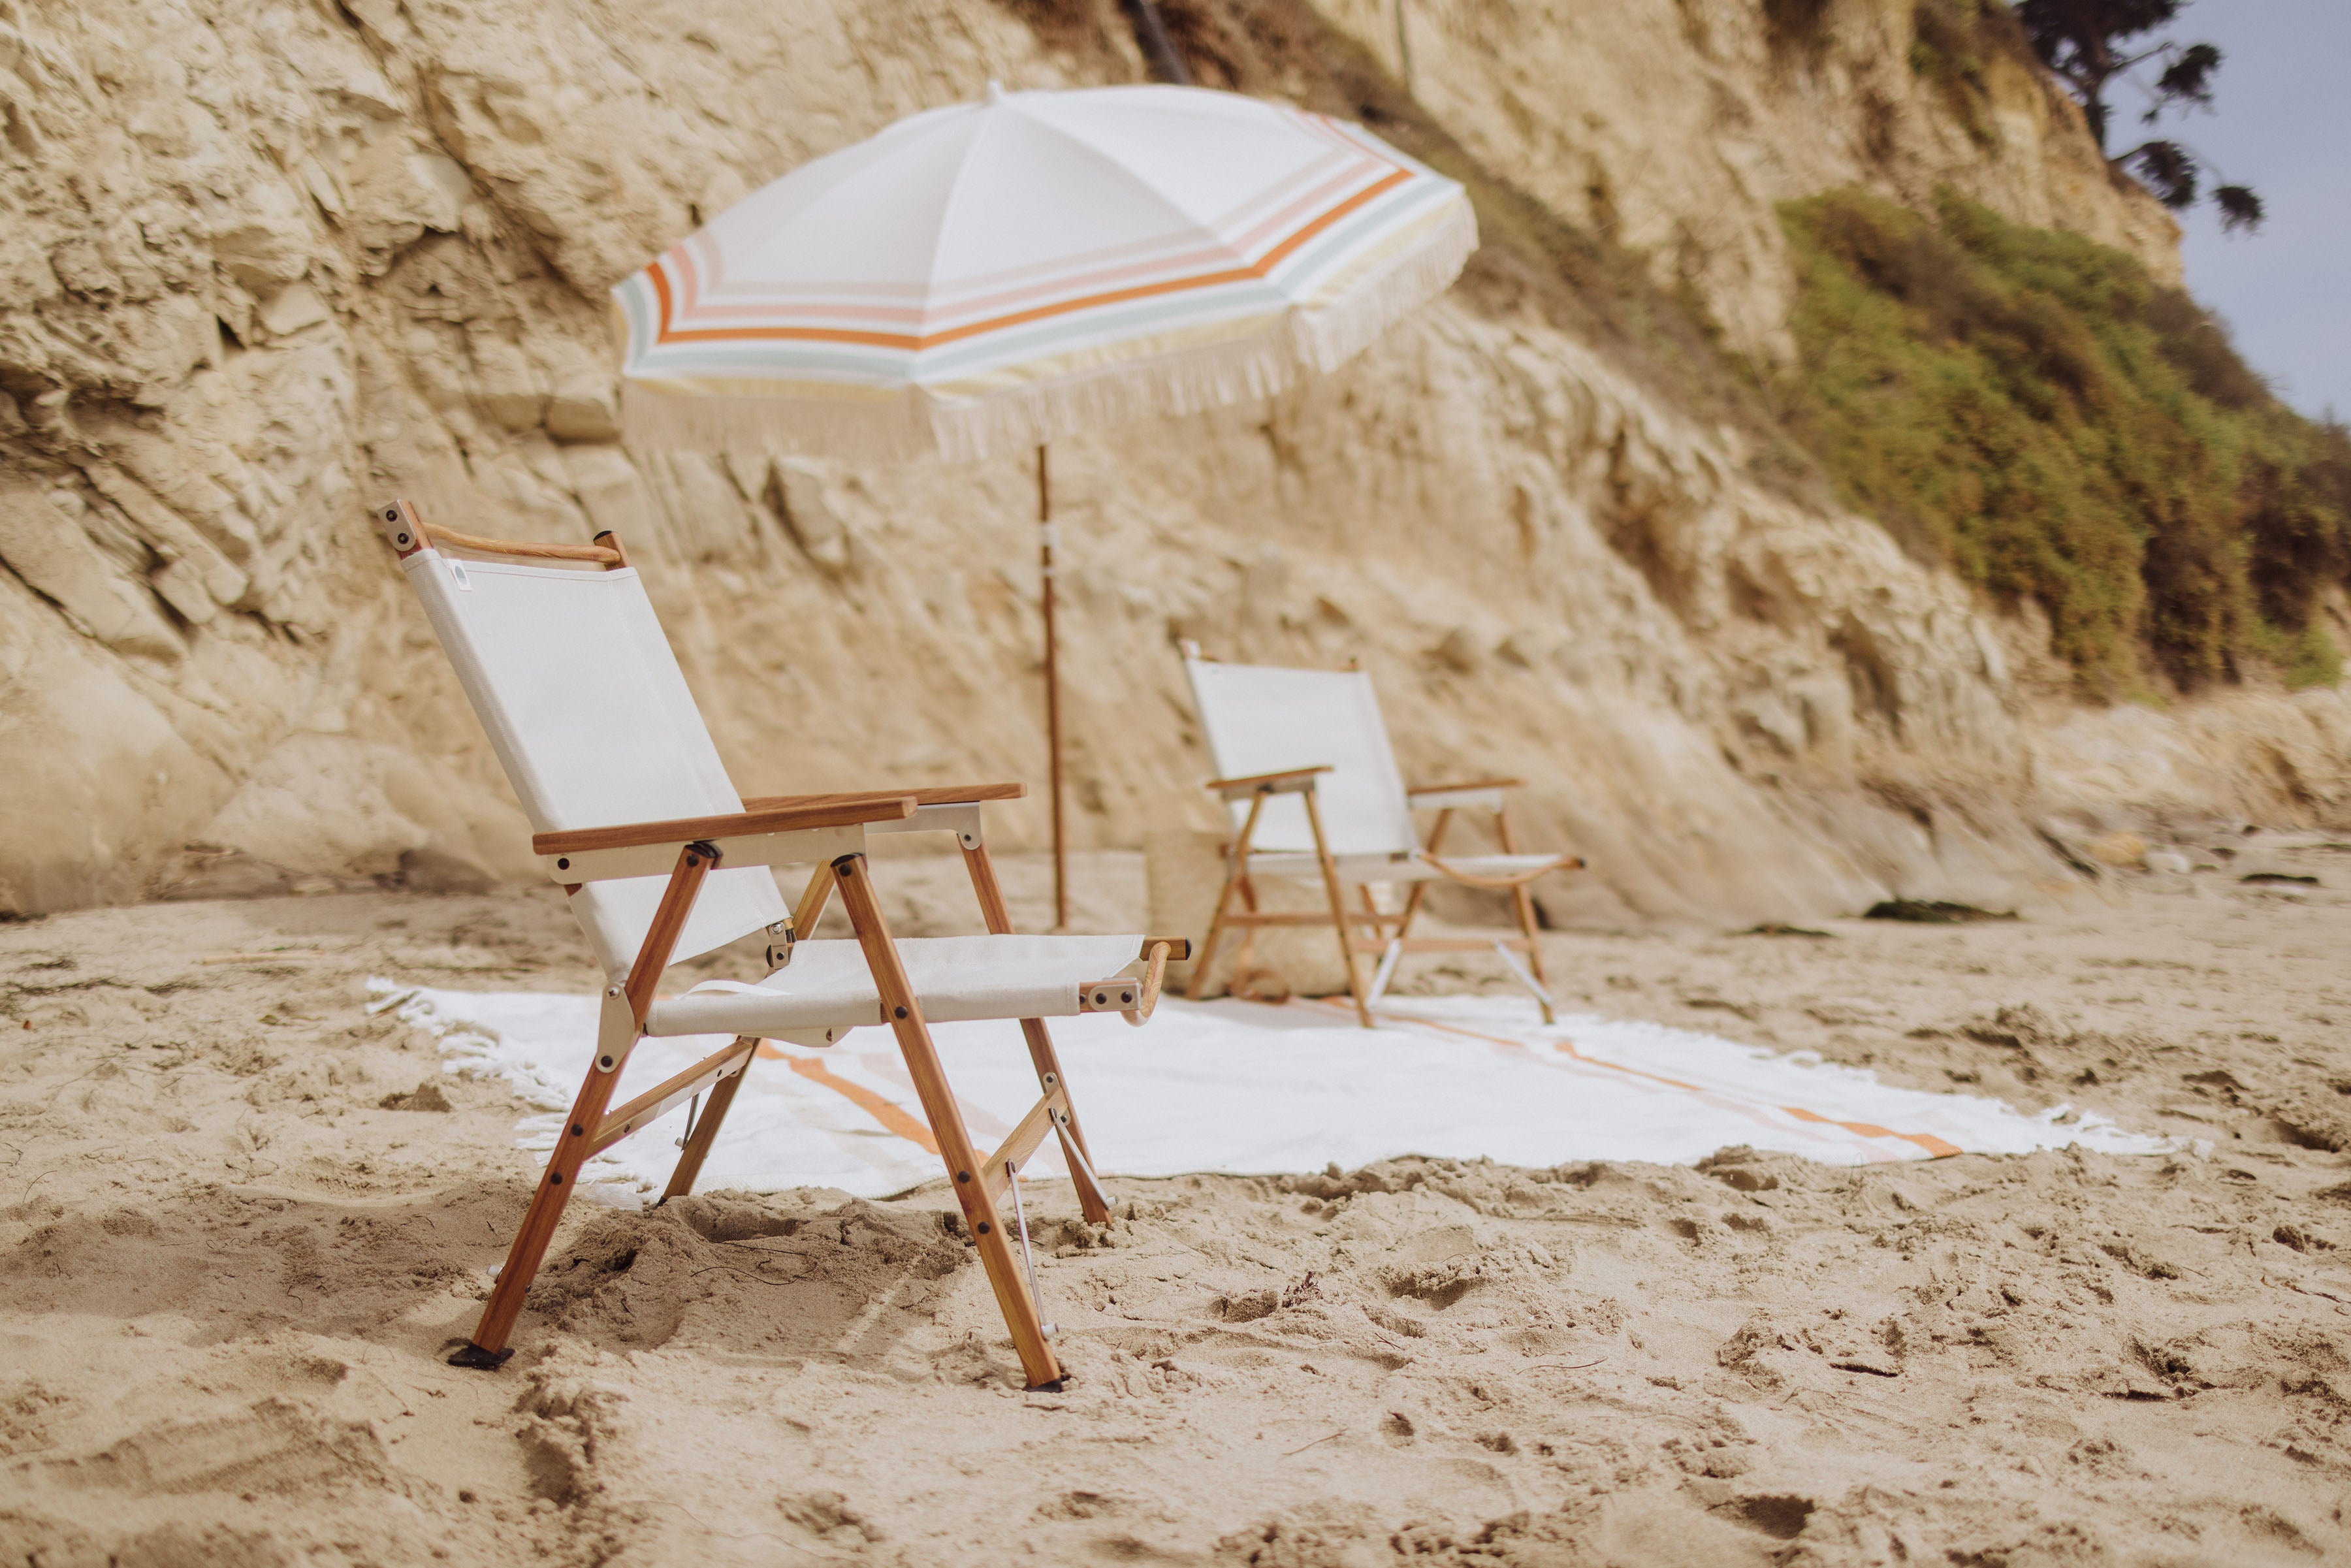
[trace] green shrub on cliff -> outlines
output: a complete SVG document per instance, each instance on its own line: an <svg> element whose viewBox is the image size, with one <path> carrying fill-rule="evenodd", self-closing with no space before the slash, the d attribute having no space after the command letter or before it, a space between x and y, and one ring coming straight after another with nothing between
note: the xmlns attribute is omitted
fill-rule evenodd
<svg viewBox="0 0 2351 1568"><path fill-rule="evenodd" d="M2055 647L2094 692L2138 685L2147 660L2181 686L2236 674L2255 659L2301 684L2335 678L2340 661L2313 612L2324 585L2351 577L2351 436L2286 409L2236 355L2217 326L2182 293L2157 286L2135 258L2075 235L2021 226L1949 194L1930 217L1855 191L1786 204L1782 214L1798 261L1799 299L1791 322L1802 361L1794 423L1852 502L1876 516L1915 551L1949 563L2007 603L2031 599L2048 612Z"/></svg>

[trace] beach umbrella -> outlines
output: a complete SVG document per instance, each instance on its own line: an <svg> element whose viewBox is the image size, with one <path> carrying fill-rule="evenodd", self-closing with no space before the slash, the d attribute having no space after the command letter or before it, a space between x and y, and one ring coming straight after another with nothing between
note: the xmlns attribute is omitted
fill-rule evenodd
<svg viewBox="0 0 2351 1568"><path fill-rule="evenodd" d="M1057 924L1067 919L1051 512L1044 447L1052 438L1143 416L1183 413L1262 396L1337 365L1451 282L1477 242L1464 190L1356 126L1287 106L1191 87L1144 86L1008 93L991 84L985 99L915 114L862 142L811 162L747 196L613 289L622 337L622 430L632 445L776 449L871 462L1037 450Z"/></svg>

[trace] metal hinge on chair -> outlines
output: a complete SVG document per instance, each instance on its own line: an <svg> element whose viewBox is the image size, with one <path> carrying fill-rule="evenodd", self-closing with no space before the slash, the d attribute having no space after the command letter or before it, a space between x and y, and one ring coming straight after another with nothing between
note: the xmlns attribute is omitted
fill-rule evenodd
<svg viewBox="0 0 2351 1568"><path fill-rule="evenodd" d="M616 1071L625 1061L642 1031L625 992L620 985L608 985L602 998L599 1021L597 1069L601 1071Z"/></svg>
<svg viewBox="0 0 2351 1568"><path fill-rule="evenodd" d="M950 831L956 834L960 846L967 851L976 851L985 842L981 804L976 802L945 802L920 806L906 819L865 825L868 836Z"/></svg>
<svg viewBox="0 0 2351 1568"><path fill-rule="evenodd" d="M789 918L771 924L766 928L769 940L766 949L766 961L771 971L785 968L790 962L797 938L792 921Z"/></svg>

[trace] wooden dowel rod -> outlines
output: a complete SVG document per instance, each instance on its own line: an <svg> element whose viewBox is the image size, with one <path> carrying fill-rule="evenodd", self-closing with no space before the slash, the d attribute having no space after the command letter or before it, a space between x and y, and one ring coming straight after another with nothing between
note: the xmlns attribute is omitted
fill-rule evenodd
<svg viewBox="0 0 2351 1568"><path fill-rule="evenodd" d="M419 528L432 541L477 552L523 558L562 559L612 565L623 565L623 558L618 549L601 545L576 545L494 539L463 533L435 524L420 522Z"/></svg>
<svg viewBox="0 0 2351 1568"><path fill-rule="evenodd" d="M1010 1179L1008 1166L1023 1164L1055 1126L1053 1113L1065 1105L1063 1093L1058 1087L1037 1102L995 1152L988 1155L982 1175L990 1204L999 1200Z"/></svg>
<svg viewBox="0 0 2351 1568"><path fill-rule="evenodd" d="M737 1065L747 1065L758 1042L740 1039L608 1113L588 1139L590 1155L610 1146L701 1090Z"/></svg>
<svg viewBox="0 0 2351 1568"><path fill-rule="evenodd" d="M982 785L920 787L898 789L823 793L795 796L746 797L743 803L747 812L801 806L839 805L910 798L918 806L977 803L1022 799L1027 791L1026 784L1011 782Z"/></svg>

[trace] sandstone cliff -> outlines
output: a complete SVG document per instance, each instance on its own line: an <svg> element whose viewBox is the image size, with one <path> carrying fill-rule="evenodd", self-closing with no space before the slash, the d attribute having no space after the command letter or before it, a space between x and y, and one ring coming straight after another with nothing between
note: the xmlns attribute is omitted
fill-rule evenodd
<svg viewBox="0 0 2351 1568"><path fill-rule="evenodd" d="M602 291L701 218L797 162L979 88L1141 77L1117 11L950 0L511 4L509 0L52 0L0 12L0 132L7 145L0 285L0 911L374 875L447 886L525 873L522 821L361 505L394 490L481 531L569 539L610 526L631 540L740 784L750 793L1042 775L1031 481L1026 463L868 470L737 454L635 454L616 444ZM1231 656L1369 663L1412 768L1530 775L1530 833L1573 840L1597 869L1570 912L1746 921L1853 907L1889 893L2006 900L2069 876L2041 829L2141 812L2239 812L2277 821L2351 811L2351 710L2340 693L2234 694L2163 713L2069 708L2035 632L1903 555L1871 521L1791 499L1750 477L1745 444L1538 315L1456 294L1340 373L1274 402L1058 446L1078 842L1131 846L1152 825L1213 823L1172 641L1187 635ZM2108 182L2073 111L2024 67L1992 57L1959 85L1913 67L1918 12L1898 0L1834 0L1820 34L1791 39L1755 0L1630 0L1606 7L1412 0L1413 90L1466 150L1541 202L1643 254L1661 282L1695 290L1739 352L1778 356L1789 286L1774 202L1855 182L1914 200L1945 182L2021 220L2076 227L2176 273L2168 219ZM1394 57L1387 0L1331 0L1329 19ZM1044 814L1034 802L1002 818L1004 837L1035 842Z"/></svg>

